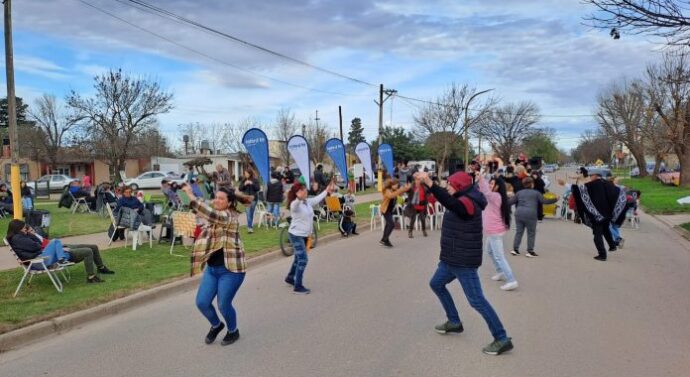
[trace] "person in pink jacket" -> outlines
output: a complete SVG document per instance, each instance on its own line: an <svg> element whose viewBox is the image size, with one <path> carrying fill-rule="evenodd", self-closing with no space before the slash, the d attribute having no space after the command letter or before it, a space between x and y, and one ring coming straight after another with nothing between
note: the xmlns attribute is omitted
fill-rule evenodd
<svg viewBox="0 0 690 377"><path fill-rule="evenodd" d="M504 235L510 227L510 221L511 211L508 199L505 181L500 177L492 177L488 183L483 175L479 174L478 183L481 191L489 203L482 213L483 229L486 236L486 249L492 260L497 273L491 279L495 281L506 281L500 288L506 291L517 289L518 283L513 274L512 270L505 257L504 251L503 240Z"/></svg>

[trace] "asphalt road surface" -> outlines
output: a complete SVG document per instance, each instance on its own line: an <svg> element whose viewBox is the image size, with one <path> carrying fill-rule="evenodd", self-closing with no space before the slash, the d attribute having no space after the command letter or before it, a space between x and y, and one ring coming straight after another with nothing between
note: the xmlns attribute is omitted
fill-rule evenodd
<svg viewBox="0 0 690 377"><path fill-rule="evenodd" d="M230 346L206 345L202 342L209 325L194 307L194 292L185 292L0 356L0 376L17 377L94 375L99 377L122 376L463 376L690 376L690 247L672 231L645 215L640 230L623 229L627 247L611 255L606 263L592 260L595 251L588 228L559 220L546 220L537 227L537 259L508 256L521 288L505 293L489 277L495 272L487 257L480 273L485 294L497 310L516 348L500 357L484 355L480 349L492 340L484 320L468 305L457 283L450 284L466 330L463 334L441 336L432 329L446 318L428 283L438 261L439 231L411 240L398 230L391 240L397 247L388 250L377 245L379 231L318 248L311 254L304 284L313 290L308 296L293 295L283 280L292 260L286 258L250 269L235 302L242 339ZM511 233L505 237L507 251L512 243Z"/></svg>

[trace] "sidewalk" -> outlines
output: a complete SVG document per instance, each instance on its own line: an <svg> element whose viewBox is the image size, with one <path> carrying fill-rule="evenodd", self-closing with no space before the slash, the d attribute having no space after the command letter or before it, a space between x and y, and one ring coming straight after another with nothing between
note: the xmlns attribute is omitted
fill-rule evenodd
<svg viewBox="0 0 690 377"><path fill-rule="evenodd" d="M124 247L124 241L115 241L109 246L107 246L109 239L105 231L99 233L77 236L65 237L61 238L63 244L67 245L72 244L95 244L102 250L111 248ZM9 251L7 247L3 245L0 249L0 271L2 271L17 268L18 264ZM380 200L381 196L378 192L357 197L357 202L362 203L371 202ZM242 215L240 217L240 225L246 225L246 216ZM154 232L154 233L157 238L160 227L160 224Z"/></svg>

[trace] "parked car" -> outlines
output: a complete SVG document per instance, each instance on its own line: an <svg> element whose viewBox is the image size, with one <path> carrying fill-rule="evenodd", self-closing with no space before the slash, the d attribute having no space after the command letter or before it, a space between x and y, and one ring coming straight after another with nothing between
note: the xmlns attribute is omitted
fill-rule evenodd
<svg viewBox="0 0 690 377"><path fill-rule="evenodd" d="M542 171L544 173L554 173L556 170L556 166L552 164L547 164L543 166Z"/></svg>
<svg viewBox="0 0 690 377"><path fill-rule="evenodd" d="M146 189L151 189L160 188L162 180L166 179L171 182L175 182L181 184L185 182L185 180L181 178L171 176L161 171L149 171L142 174L137 177L124 180L125 185L130 186L133 190Z"/></svg>
<svg viewBox="0 0 690 377"><path fill-rule="evenodd" d="M60 174L51 174L40 177L38 180L34 181L27 182L27 184L32 190L32 192L36 190L43 191L48 189L52 192L58 192L62 191L67 187L73 182L79 180L75 178Z"/></svg>

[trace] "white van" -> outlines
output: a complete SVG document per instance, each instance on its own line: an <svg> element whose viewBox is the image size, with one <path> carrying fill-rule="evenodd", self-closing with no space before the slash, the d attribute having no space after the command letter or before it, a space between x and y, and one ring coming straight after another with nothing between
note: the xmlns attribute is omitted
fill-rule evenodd
<svg viewBox="0 0 690 377"><path fill-rule="evenodd" d="M436 162L431 160L424 160L422 161L408 161L407 166L412 169L416 166L417 166L420 172L425 170L431 173L436 173Z"/></svg>

